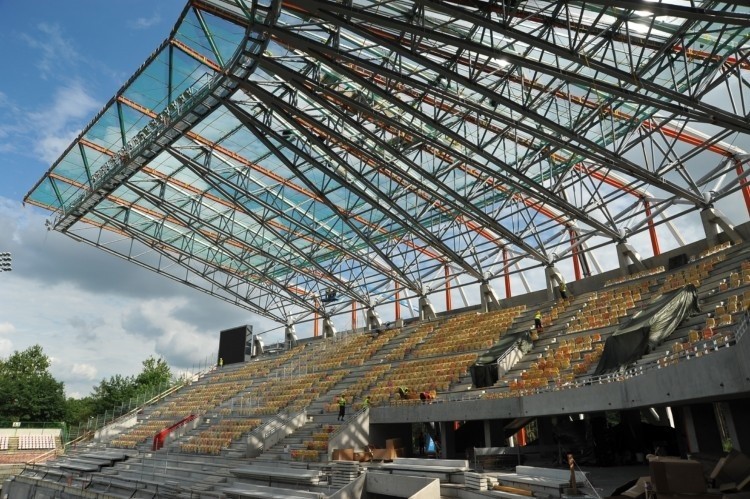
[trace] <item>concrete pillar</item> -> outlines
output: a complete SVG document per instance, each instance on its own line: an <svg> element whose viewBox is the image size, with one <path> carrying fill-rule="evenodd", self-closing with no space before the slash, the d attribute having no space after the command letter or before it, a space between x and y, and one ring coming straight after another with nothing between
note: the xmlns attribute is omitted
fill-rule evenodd
<svg viewBox="0 0 750 499"><path fill-rule="evenodd" d="M372 307L368 307L367 312L367 326L370 331L376 330L382 326L382 321L379 315L376 310Z"/></svg>
<svg viewBox="0 0 750 499"><path fill-rule="evenodd" d="M691 408L690 406L685 406L679 409L682 415L681 421L682 423L680 426L682 427L684 435L687 441L687 445L686 454L696 453L700 451L698 443L697 434Z"/></svg>
<svg viewBox="0 0 750 499"><path fill-rule="evenodd" d="M441 441L441 446L440 459L450 459L455 457L455 437L454 422L448 420L448 422L439 422Z"/></svg>
<svg viewBox="0 0 750 499"><path fill-rule="evenodd" d="M717 421L714 407L712 403L705 403L701 404L692 404L690 407L690 412L693 424L696 447L694 450L691 444L691 452L722 453L722 446L721 435Z"/></svg>
<svg viewBox="0 0 750 499"><path fill-rule="evenodd" d="M747 423L750 419L750 399L744 398L742 399L730 400L724 403L726 407L725 416L729 416L726 421L734 449L746 452L750 449L750 427Z"/></svg>
<svg viewBox="0 0 750 499"><path fill-rule="evenodd" d="M424 296L420 296L419 302L420 320L432 320L436 319L436 314L433 306L427 297L423 295Z"/></svg>
<svg viewBox="0 0 750 499"><path fill-rule="evenodd" d="M496 294L488 282L482 282L480 286L481 305L481 309L482 313L501 309L500 308L499 301Z"/></svg>
<svg viewBox="0 0 750 499"><path fill-rule="evenodd" d="M294 324L288 324L285 328L285 336L287 347L290 348L297 346L298 339L296 335L295 328Z"/></svg>
<svg viewBox="0 0 750 499"><path fill-rule="evenodd" d="M325 338L331 338L336 336L336 329L331 319L326 317L323 322L323 334Z"/></svg>
<svg viewBox="0 0 750 499"><path fill-rule="evenodd" d="M621 275L625 276L629 274L629 265L635 265L637 271L646 270L645 266L642 262L640 256L634 248L623 240L622 242L618 243L616 247Z"/></svg>
<svg viewBox="0 0 750 499"><path fill-rule="evenodd" d="M554 300L555 297L554 292L554 287L557 283L558 287L561 281L562 283L562 277L557 269L553 265L545 266L545 276L547 291L547 300Z"/></svg>
<svg viewBox="0 0 750 499"><path fill-rule="evenodd" d="M485 420L483 421L484 433L484 447L492 447L491 431L491 427L490 420Z"/></svg>
<svg viewBox="0 0 750 499"><path fill-rule="evenodd" d="M719 233L718 229L721 228L724 232L734 244L742 243L742 239L724 214L712 207L708 207L701 211L701 219L709 248L719 244Z"/></svg>

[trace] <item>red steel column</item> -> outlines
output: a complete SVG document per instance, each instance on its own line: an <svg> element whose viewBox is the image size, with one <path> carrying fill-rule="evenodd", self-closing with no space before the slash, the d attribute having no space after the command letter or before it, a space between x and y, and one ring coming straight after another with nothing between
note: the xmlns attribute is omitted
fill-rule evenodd
<svg viewBox="0 0 750 499"><path fill-rule="evenodd" d="M397 290L395 294L395 320L397 321L401 319L400 306L400 294L398 290Z"/></svg>
<svg viewBox="0 0 750 499"><path fill-rule="evenodd" d="M660 250L658 238L653 220L649 218L648 222L649 232L651 240L653 251L653 255L656 256L660 254ZM646 216L649 217L651 216L651 211L650 204L647 198L644 197L643 200L645 211Z"/></svg>
<svg viewBox="0 0 750 499"><path fill-rule="evenodd" d="M577 237L576 233L573 229L569 229L570 240L571 242L573 259L575 278L576 280L580 280L582 278L579 258L579 249L577 245Z"/></svg>
<svg viewBox="0 0 750 499"><path fill-rule="evenodd" d="M450 269L448 265L445 265L444 269L445 273L446 287L446 299L445 297L446 305L446 310L448 311L452 310L451 296L450 291Z"/></svg>
<svg viewBox="0 0 750 499"><path fill-rule="evenodd" d="M504 274L505 287L506 297L507 298L511 297L511 285L509 272L508 267L508 252L506 247L503 247Z"/></svg>
<svg viewBox="0 0 750 499"><path fill-rule="evenodd" d="M747 178L742 176L744 172L744 170L741 162L735 159L735 165L737 174L740 178L739 182L742 187L742 191L748 212L750 215L750 187L748 184Z"/></svg>
<svg viewBox="0 0 750 499"><path fill-rule="evenodd" d="M357 312L356 306L356 302L352 300L352 312L351 310L352 318L352 323L351 328L354 332L357 328L357 316L356 312Z"/></svg>

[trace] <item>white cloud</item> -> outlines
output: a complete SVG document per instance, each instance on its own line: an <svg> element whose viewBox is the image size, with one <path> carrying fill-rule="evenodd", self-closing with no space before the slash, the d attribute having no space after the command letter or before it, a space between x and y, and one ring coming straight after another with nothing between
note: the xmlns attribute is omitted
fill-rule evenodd
<svg viewBox="0 0 750 499"><path fill-rule="evenodd" d="M52 104L41 111L28 114L30 122L36 132L35 151L45 162L53 163L70 144L81 130L81 123L97 111L102 105L89 94L80 82L72 82L56 89Z"/></svg>
<svg viewBox="0 0 750 499"><path fill-rule="evenodd" d="M6 338L0 338L0 358L6 358L13 353L13 344L11 340Z"/></svg>
<svg viewBox="0 0 750 499"><path fill-rule="evenodd" d="M4 322L0 323L0 334L11 334L15 332L15 328L12 323L7 322Z"/></svg>
<svg viewBox="0 0 750 499"><path fill-rule="evenodd" d="M0 197L0 233L4 234L2 250L13 253L13 271L0 274L0 299L3 315L0 324L0 356L5 356L38 343L53 361L50 371L55 378L64 383L67 396L90 394L96 380L120 374L126 377L141 372L143 360L151 356L163 356L175 373L193 370L218 350L219 331L247 322L259 324L255 319L248 320L246 311L179 284L87 245L78 243L54 231L48 232L44 226L46 212L33 208L22 209L19 203Z"/></svg>
<svg viewBox="0 0 750 499"><path fill-rule="evenodd" d="M92 365L88 364L78 363L73 363L71 370L72 374L84 379L91 381L96 379L98 371L96 367Z"/></svg>
<svg viewBox="0 0 750 499"><path fill-rule="evenodd" d="M23 33L21 37L31 48L39 50L40 54L36 59L36 65L40 72L40 76L44 79L58 73L61 68L78 62L82 59L71 42L63 36L61 28L55 24L40 23L37 26L39 33L32 35L28 33Z"/></svg>
<svg viewBox="0 0 750 499"><path fill-rule="evenodd" d="M161 19L160 15L157 13L150 17L141 17L132 22L128 25L133 29L139 30L143 30L148 29L159 23Z"/></svg>

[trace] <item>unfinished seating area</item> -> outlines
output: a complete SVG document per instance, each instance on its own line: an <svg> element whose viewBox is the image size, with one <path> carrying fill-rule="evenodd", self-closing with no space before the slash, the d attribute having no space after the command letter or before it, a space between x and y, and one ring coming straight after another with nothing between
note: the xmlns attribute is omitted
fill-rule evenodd
<svg viewBox="0 0 750 499"><path fill-rule="evenodd" d="M726 254L720 253L715 253L698 261L698 262L676 272L668 275L660 289L661 293L665 293L680 288L688 284L692 284L699 288L703 280L708 277L716 264L724 260Z"/></svg>
<svg viewBox="0 0 750 499"><path fill-rule="evenodd" d="M452 353L482 350L487 348L494 344L520 314L527 308L523 305L502 310L480 314L462 314L449 319L443 324L437 327L424 344L416 346L412 355L415 358L421 358Z"/></svg>
<svg viewBox="0 0 750 499"><path fill-rule="evenodd" d="M618 288L613 288L605 291L592 293L579 311L566 326L566 333L574 333L587 330L617 325L621 319L629 315L643 297L648 296L652 281L644 280L637 283L628 284Z"/></svg>
<svg viewBox="0 0 750 499"><path fill-rule="evenodd" d="M419 402L418 394L422 392L445 391L463 375L467 372L468 368L476 359L478 353L465 353L447 357L441 357L438 362L434 358L405 361L391 368L387 375L382 378L377 382L376 386L369 390L370 401L371 405L378 405L388 402L403 402L397 393L398 387L407 387L411 393L417 396L415 400Z"/></svg>

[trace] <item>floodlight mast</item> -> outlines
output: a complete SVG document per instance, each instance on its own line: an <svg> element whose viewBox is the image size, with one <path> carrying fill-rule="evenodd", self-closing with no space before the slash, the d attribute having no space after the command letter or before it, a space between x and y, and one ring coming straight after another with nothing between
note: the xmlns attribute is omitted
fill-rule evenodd
<svg viewBox="0 0 750 499"><path fill-rule="evenodd" d="M10 252L0 252L0 272L11 271L12 269L12 256Z"/></svg>

